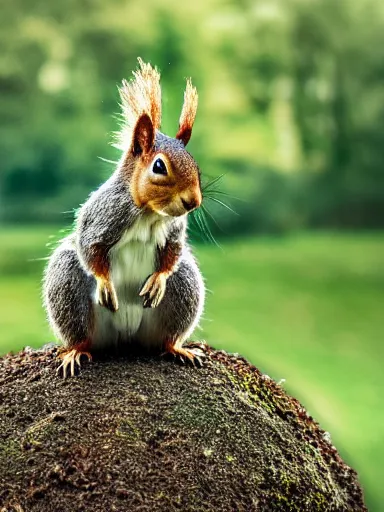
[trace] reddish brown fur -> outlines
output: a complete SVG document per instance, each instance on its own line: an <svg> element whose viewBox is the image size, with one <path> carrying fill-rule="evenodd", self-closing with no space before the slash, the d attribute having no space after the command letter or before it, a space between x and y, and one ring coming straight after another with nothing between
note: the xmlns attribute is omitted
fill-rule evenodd
<svg viewBox="0 0 384 512"><path fill-rule="evenodd" d="M152 122L154 131L159 130L161 125L161 98L160 75L156 68L152 68L150 64L146 64L139 58L140 69L134 73L134 79L128 82L124 80L120 89L121 105L124 120L124 124L118 136L117 146L125 152L130 146L132 139L132 133L137 124L138 120L143 113L147 114Z"/></svg>
<svg viewBox="0 0 384 512"><path fill-rule="evenodd" d="M182 206L181 197L189 203L199 206L201 202L201 197L199 173L196 163L188 153L180 150L180 144L176 142L175 151L168 146L166 153L162 153L162 159L167 162L168 175L163 177L155 177L148 172L149 167L156 157L157 152L153 149L155 136L160 127L161 121L161 102L160 75L157 70L139 59L140 69L134 73L134 79L130 82L124 82L120 91L122 102L123 113L126 123L120 135L120 141L125 141L124 148L126 155L123 169L134 201L137 207L172 215L181 215L185 213ZM179 129L177 136L185 146L190 138L197 107L197 92L188 79L184 97L184 102L180 118ZM128 144L128 134L130 138Z"/></svg>
<svg viewBox="0 0 384 512"><path fill-rule="evenodd" d="M194 122L196 115L198 103L198 96L196 88L192 84L190 78L187 82L186 89L184 95L184 102L179 122L179 129L176 135L176 138L183 141L184 145L186 146L190 139Z"/></svg>
<svg viewBox="0 0 384 512"><path fill-rule="evenodd" d="M101 244L94 244L91 249L92 255L88 264L90 269L96 278L107 281L109 278L109 267L108 252L111 247Z"/></svg>
<svg viewBox="0 0 384 512"><path fill-rule="evenodd" d="M177 262L180 256L182 249L181 243L172 242L168 242L163 249L162 248L159 254L159 261L160 265L159 272L167 275L168 276L172 273Z"/></svg>
<svg viewBox="0 0 384 512"><path fill-rule="evenodd" d="M92 347L90 340L86 339L69 347L60 347L58 350L59 354L57 355L61 358L63 358L65 354L66 354L75 348L78 352L83 353L88 353L91 349L91 345Z"/></svg>
<svg viewBox="0 0 384 512"><path fill-rule="evenodd" d="M150 118L145 112L138 120L136 124L133 137L132 148L132 152L134 156L144 155L148 155L151 150L153 146L155 134L154 133L154 127Z"/></svg>
<svg viewBox="0 0 384 512"><path fill-rule="evenodd" d="M134 79L128 82L124 80L120 89L121 104L124 120L124 124L121 131L118 135L118 147L123 150L127 150L130 145L132 138L132 132L140 116L144 113L148 115L152 122L154 131L159 130L161 126L161 116L162 112L161 101L160 74L156 68L152 68L150 64L146 64L140 58L138 59L140 67L134 74ZM190 79L188 78L184 95L184 100L182 110L179 121L179 129L177 133L176 138L183 141L185 146L190 139L198 105L198 94Z"/></svg>
<svg viewBox="0 0 384 512"><path fill-rule="evenodd" d="M195 197L198 205L201 201L200 180L196 164L190 156L184 156L182 163L180 160L181 154L168 149L167 154L160 152L150 151L147 155L143 155L136 164L130 179L130 183L131 193L136 205L141 208L146 207L151 210L161 210L165 208L179 195L187 192ZM152 161L154 161L157 155L162 156L167 163L168 175L161 180L151 181L146 175L146 170Z"/></svg>

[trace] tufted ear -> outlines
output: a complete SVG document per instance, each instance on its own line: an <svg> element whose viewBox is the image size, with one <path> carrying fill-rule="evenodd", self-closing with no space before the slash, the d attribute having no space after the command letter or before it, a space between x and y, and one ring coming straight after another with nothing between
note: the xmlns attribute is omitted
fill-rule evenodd
<svg viewBox="0 0 384 512"><path fill-rule="evenodd" d="M144 113L139 117L137 122L133 131L133 138L131 146L131 150L134 156L139 156L139 155L148 153L152 149L154 142L155 134L153 124L148 114Z"/></svg>
<svg viewBox="0 0 384 512"><path fill-rule="evenodd" d="M184 101L182 111L180 116L178 133L176 134L176 138L182 141L185 147L190 139L192 133L192 129L194 122L196 114L198 102L198 96L196 88L192 84L191 80L188 78L186 89L184 95Z"/></svg>

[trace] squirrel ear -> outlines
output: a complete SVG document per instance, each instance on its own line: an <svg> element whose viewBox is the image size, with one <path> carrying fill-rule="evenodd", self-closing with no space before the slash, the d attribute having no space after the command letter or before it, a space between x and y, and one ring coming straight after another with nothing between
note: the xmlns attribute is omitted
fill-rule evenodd
<svg viewBox="0 0 384 512"><path fill-rule="evenodd" d="M149 152L153 146L154 142L154 129L152 121L147 113L143 113L139 118L134 129L132 145L131 149L134 156L145 154Z"/></svg>
<svg viewBox="0 0 384 512"><path fill-rule="evenodd" d="M191 137L192 131L192 129L188 127L181 127L177 133L176 135L176 139L178 139L182 141L185 147L187 145Z"/></svg>
<svg viewBox="0 0 384 512"><path fill-rule="evenodd" d="M185 147L190 139L192 133L192 129L194 122L196 114L198 101L198 96L196 88L192 84L191 80L188 78L184 97L184 101L182 110L179 122L179 129L176 135L176 139L181 140Z"/></svg>

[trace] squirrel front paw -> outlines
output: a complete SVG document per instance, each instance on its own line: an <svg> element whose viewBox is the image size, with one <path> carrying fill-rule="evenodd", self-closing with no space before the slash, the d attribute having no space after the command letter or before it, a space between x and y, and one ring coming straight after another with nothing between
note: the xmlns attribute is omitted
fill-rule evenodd
<svg viewBox="0 0 384 512"><path fill-rule="evenodd" d="M154 308L158 306L163 298L165 293L166 287L166 275L160 272L156 272L148 277L141 290L139 295L144 297L143 304L144 308Z"/></svg>
<svg viewBox="0 0 384 512"><path fill-rule="evenodd" d="M104 307L108 309L112 312L116 312L118 309L118 301L115 289L113 285L110 281L104 280L97 280L97 299L99 304Z"/></svg>

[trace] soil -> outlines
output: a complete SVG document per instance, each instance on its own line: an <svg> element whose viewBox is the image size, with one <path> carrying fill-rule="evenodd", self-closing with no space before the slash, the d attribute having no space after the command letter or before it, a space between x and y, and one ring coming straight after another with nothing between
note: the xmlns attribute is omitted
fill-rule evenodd
<svg viewBox="0 0 384 512"><path fill-rule="evenodd" d="M329 438L298 401L285 393L284 389L241 357L212 349L205 345L203 367L194 367L169 358L138 356L100 359L86 364L78 376L64 380L57 373L57 347L49 346L37 351L30 349L0 358L0 508L1 512L146 511L247 511L366 511L356 472L344 463Z"/></svg>

